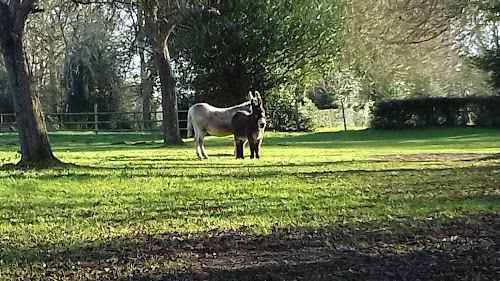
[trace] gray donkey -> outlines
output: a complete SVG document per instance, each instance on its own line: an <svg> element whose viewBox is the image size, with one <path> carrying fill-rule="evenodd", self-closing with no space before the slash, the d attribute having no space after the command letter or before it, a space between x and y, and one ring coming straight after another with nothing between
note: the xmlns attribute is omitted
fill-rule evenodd
<svg viewBox="0 0 500 281"><path fill-rule="evenodd" d="M187 124L187 136L191 137L194 129L194 140L197 156L200 158L209 158L205 150L204 142L204 138L207 133L214 136L224 136L231 135L233 132L231 125L231 119L237 111L242 111L251 112L251 101L257 102L255 97L249 93L248 100L240 104L231 107L223 108L218 108L206 103L198 103L190 107L188 111Z"/></svg>

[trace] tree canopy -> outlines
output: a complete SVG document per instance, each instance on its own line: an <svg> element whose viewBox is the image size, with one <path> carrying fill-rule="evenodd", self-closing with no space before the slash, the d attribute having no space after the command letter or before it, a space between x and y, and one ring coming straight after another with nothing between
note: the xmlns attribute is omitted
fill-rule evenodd
<svg viewBox="0 0 500 281"><path fill-rule="evenodd" d="M24 49L33 92L40 100L44 111L61 112L75 109L73 97L87 95L85 107L77 110L89 110L89 104L96 101L95 97L108 95L113 101L101 99L104 110L122 110L129 106L147 111L155 110L152 96L163 101L165 142L180 142L177 112L180 93L184 109L196 100L224 106L242 101L248 89L263 91L272 118L303 124L314 108L308 98L313 98L319 107L337 107L342 99L348 107L365 101L416 96L465 96L477 94L489 94L500 85L498 71L498 33L499 5L493 0L447 0L443 1L427 0L366 1L358 0L327 1L323 0L302 0L254 1L178 0L174 1L136 0L130 2L77 0L73 1L38 0L26 18ZM2 0L2 19L6 18L8 7L26 1ZM3 112L13 112L14 103L3 102ZM151 114L144 113L145 124L151 120ZM97 19L102 19L104 26L96 28ZM0 72L0 85L7 80ZM0 86L4 97L9 88ZM126 95L128 103L113 102L118 99L124 100ZM8 30L8 25L2 25L2 31ZM282 128L300 128L287 125Z"/></svg>
<svg viewBox="0 0 500 281"><path fill-rule="evenodd" d="M195 92L198 100L210 101L219 105L229 105L242 100L248 90L257 89L264 92L308 74L312 71L332 62L339 50L339 40L340 20L339 7L332 1L281 0L272 2L261 0L254 1L232 0L222 2L217 6L218 13L203 12L187 18L175 39L176 57L182 77L181 82L184 87Z"/></svg>

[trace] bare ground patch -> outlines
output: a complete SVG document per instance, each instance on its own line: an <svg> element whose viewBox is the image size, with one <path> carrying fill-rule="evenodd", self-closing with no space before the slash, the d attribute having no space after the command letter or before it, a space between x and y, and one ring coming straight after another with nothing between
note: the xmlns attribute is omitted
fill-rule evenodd
<svg viewBox="0 0 500 281"><path fill-rule="evenodd" d="M413 153L411 154L394 154L376 155L375 157L378 159L390 161L440 161L451 160L460 161L481 160L496 159L500 159L500 153Z"/></svg>
<svg viewBox="0 0 500 281"><path fill-rule="evenodd" d="M278 229L270 234L248 234L244 229L230 232L210 232L197 234L169 233L162 235L147 236L125 241L111 241L103 244L47 254L38 261L31 261L16 277L23 280L75 280L186 280L194 281L275 280L424 280L497 280L500 275L500 215L496 213L487 213L474 217L457 219L443 223L427 221L398 232L380 231L392 222L377 222L365 224L355 228L339 225L316 229Z"/></svg>

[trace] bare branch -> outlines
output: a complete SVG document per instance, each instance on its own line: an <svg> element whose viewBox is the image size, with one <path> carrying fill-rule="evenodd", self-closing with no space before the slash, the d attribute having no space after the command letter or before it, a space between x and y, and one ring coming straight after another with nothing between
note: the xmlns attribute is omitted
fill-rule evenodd
<svg viewBox="0 0 500 281"><path fill-rule="evenodd" d="M401 44L417 44L427 42L433 40L437 38L444 33L450 29L447 27L446 27L441 30L440 30L436 33L431 35L426 38L420 39L419 40L407 41L392 42L392 43Z"/></svg>
<svg viewBox="0 0 500 281"><path fill-rule="evenodd" d="M126 1L128 0L72 0L72 2L78 5L87 5L96 4L105 5L120 4L134 6L132 5L137 5L136 1L132 0Z"/></svg>

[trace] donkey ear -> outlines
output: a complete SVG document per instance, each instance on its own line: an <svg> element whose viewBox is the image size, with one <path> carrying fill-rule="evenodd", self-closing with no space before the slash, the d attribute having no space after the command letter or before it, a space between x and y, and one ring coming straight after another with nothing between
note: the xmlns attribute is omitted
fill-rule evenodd
<svg viewBox="0 0 500 281"><path fill-rule="evenodd" d="M248 96L248 100L250 100L250 101L254 98L251 91L249 91L247 98Z"/></svg>

